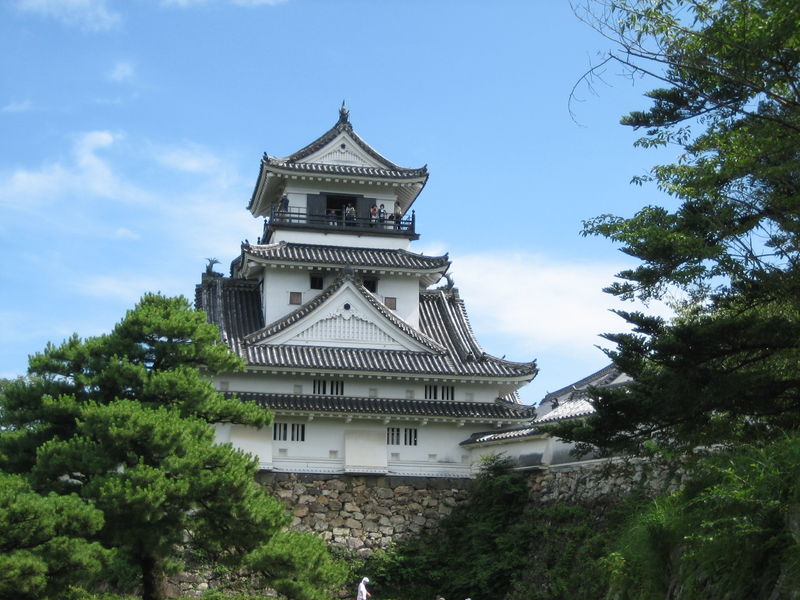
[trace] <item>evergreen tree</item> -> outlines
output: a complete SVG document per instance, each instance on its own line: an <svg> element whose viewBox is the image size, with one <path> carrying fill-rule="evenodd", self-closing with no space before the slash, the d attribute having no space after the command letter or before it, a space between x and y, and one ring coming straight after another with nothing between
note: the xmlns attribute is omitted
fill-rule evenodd
<svg viewBox="0 0 800 600"><path fill-rule="evenodd" d="M623 299L639 298L646 301L678 294L676 321L670 322L638 312L619 312L633 327L633 333L606 335L618 345L609 356L636 381L625 389L594 391L596 414L585 422L557 427L553 432L562 437L611 450L640 450L650 442L686 450L701 445L776 439L782 431L800 428L800 202L800 16L795 0L625 0L611 3L589 2L580 15L618 45L602 63L620 62L634 75L651 76L664 85L648 93L653 102L647 110L631 112L622 123L646 131L637 144L643 147L676 145L682 152L675 163L656 167L635 182L653 181L678 202L675 209L649 205L628 219L606 214L586 223L584 234L605 236L621 245L621 251L640 260L639 266L617 274L622 280L606 290Z"/></svg>
<svg viewBox="0 0 800 600"><path fill-rule="evenodd" d="M103 526L102 512L87 504L75 495L61 496L54 494L43 496L32 490L23 477L0 473L0 600L59 600L66 597L70 586L89 580L98 573L109 554L100 544L86 540Z"/></svg>
<svg viewBox="0 0 800 600"><path fill-rule="evenodd" d="M37 490L77 494L102 510L106 522L96 535L107 547L116 549L116 557L138 571L145 600L163 599L165 575L179 568L182 551L191 551L216 564L237 566L251 559L250 552L261 558L255 565L268 570L270 542L290 520L280 502L264 493L254 480L258 464L251 456L214 442L213 423L227 422L262 427L270 422L270 413L254 404L221 395L214 387L210 376L239 369L243 363L219 342L217 328L207 323L204 313L191 310L186 299L146 295L109 334L83 340L74 336L58 346L51 345L30 359L29 379L14 381L3 389L0 458L2 468L28 474ZM318 585L324 591L336 580L333 570Z"/></svg>

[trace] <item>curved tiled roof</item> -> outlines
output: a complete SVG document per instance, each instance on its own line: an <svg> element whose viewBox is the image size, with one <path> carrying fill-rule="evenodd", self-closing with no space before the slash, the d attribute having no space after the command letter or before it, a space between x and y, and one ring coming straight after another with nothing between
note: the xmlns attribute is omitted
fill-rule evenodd
<svg viewBox="0 0 800 600"><path fill-rule="evenodd" d="M463 301L454 290L441 290L420 292L420 330L424 333L444 346L458 361L460 367L472 373L477 373L498 375L502 372L515 372L519 374L525 373L534 376L538 370L534 361L524 363L509 361L491 356L484 352L477 340L468 319Z"/></svg>
<svg viewBox="0 0 800 600"><path fill-rule="evenodd" d="M339 112L339 118L336 124L330 129L315 140L286 158L282 159L288 162L295 162L303 159L313 154L331 142L341 133L345 133L365 152L374 159L383 165L386 169L399 171L406 170L390 161L379 153L355 133L349 120L349 112L343 105Z"/></svg>
<svg viewBox="0 0 800 600"><path fill-rule="evenodd" d="M536 427L524 426L499 431L479 432L472 435L466 440L459 444L462 445L503 441L524 437L541 434L542 430Z"/></svg>
<svg viewBox="0 0 800 600"><path fill-rule="evenodd" d="M539 405L540 410L552 407L548 411L532 420L528 425L496 432L482 432L474 434L461 444L486 443L495 442L537 435L544 432L539 426L564 420L584 417L594 413L595 409L590 401L587 389L591 387L611 388L626 385L631 379L624 375L612 364L605 367L596 372L554 392L548 393Z"/></svg>
<svg viewBox="0 0 800 600"><path fill-rule="evenodd" d="M236 392L236 396L244 400L250 400L271 409L284 411L341 413L347 414L394 415L421 417L438 417L488 419L523 419L527 414L523 407L500 401L494 403L478 402L463 402L435 400L370 398L337 396L275 394Z"/></svg>
<svg viewBox="0 0 800 600"><path fill-rule="evenodd" d="M234 261L234 265L241 262L243 256L250 256L254 258L311 265L327 265L341 267L392 269L406 271L444 271L450 266L449 255L437 256L428 256L401 249L382 249L291 243L283 241L272 244L245 244L242 249L242 255Z"/></svg>
<svg viewBox="0 0 800 600"><path fill-rule="evenodd" d="M245 282L219 277L207 278L197 289L196 305L207 312L211 321L220 327L222 339L251 366L259 367L340 372L363 372L412 374L420 376L530 380L538 371L535 361L520 363L492 357L483 352L474 337L461 301L453 291L421 292L420 297L420 326L418 331L396 317L375 297L361 286L357 286L366 299L384 316L430 350L425 352L343 347L258 344L258 342L297 321L316 307L313 303L323 295L333 293L333 286L283 319L265 327L262 314L260 290L256 282Z"/></svg>
<svg viewBox="0 0 800 600"><path fill-rule="evenodd" d="M620 371L612 364L611 364L573 383L553 392L550 392L543 398L542 403L547 402L565 395L566 394L572 394L577 391L583 390L589 386L606 386L620 375Z"/></svg>
<svg viewBox="0 0 800 600"><path fill-rule="evenodd" d="M588 401L588 396L585 391L579 396L574 396L560 403L550 411L544 415L535 419L533 423L550 423L567 419L575 418L589 415L595 412L593 405Z"/></svg>
<svg viewBox="0 0 800 600"><path fill-rule="evenodd" d="M343 108L338 121L333 127L306 146L286 157L270 156L265 152L260 163L259 175L247 208L255 214L266 215L269 211L265 205L277 201L275 194L279 193L280 185L270 192L269 198L265 200L259 191L272 176L281 181L300 174L334 178L341 177L392 180L402 187L414 190L405 194L398 191L398 196L407 211L426 183L429 175L427 167L413 168L400 167L379 153L355 133L349 120L349 112ZM304 161L330 144L341 134L346 135L355 146L377 163L377 166L347 165ZM387 181L379 181L378 186Z"/></svg>
<svg viewBox="0 0 800 600"><path fill-rule="evenodd" d="M265 154L262 163L265 167L280 170L294 171L306 173L316 173L324 175L340 175L362 177L389 178L394 179L401 178L406 179L423 178L427 177L427 168L407 169L383 169L374 167L319 163L302 163L290 162L285 159L271 157Z"/></svg>

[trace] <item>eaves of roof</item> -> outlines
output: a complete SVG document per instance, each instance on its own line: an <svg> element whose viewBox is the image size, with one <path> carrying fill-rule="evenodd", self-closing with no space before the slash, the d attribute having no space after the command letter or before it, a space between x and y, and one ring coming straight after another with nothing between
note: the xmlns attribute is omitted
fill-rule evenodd
<svg viewBox="0 0 800 600"><path fill-rule="evenodd" d="M532 423L540 424L551 423L564 420L587 416L594 413L595 409L589 401L581 397L576 397L559 403L555 408L540 417L536 418Z"/></svg>
<svg viewBox="0 0 800 600"><path fill-rule="evenodd" d="M390 179L411 179L426 180L428 176L427 168L405 169L401 168L391 169L385 169L374 167L319 163L296 163L277 158L264 155L263 161L264 171L270 171L278 174L299 173L329 176L339 176Z"/></svg>
<svg viewBox="0 0 800 600"><path fill-rule="evenodd" d="M548 393L543 399L542 402L557 398L571 391L577 391L589 386L601 386L611 381L619 375L619 370L612 364L611 364L573 383L553 392Z"/></svg>
<svg viewBox="0 0 800 600"><path fill-rule="evenodd" d="M218 276L206 278L197 288L197 307L207 312L210 321L219 326L222 340L253 369L270 371L366 374L381 374L449 380L520 382L531 380L537 372L536 362L518 363L493 357L482 352L478 355L470 354L477 346L454 290L442 294L420 293L420 326L418 331L397 318L376 298L363 288L358 290L380 313L432 349L428 352L376 349L258 343L282 327L287 327L310 312L335 289L326 289L316 298L284 318L265 327L259 286L253 281L228 279ZM452 340L453 332L461 332ZM448 325L444 320L456 320Z"/></svg>
<svg viewBox="0 0 800 600"><path fill-rule="evenodd" d="M414 272L444 272L451 264L447 254L440 256L428 256L401 249L381 249L293 243L283 241L273 244L243 244L242 253L232 264L232 269L242 263L243 257L250 257L254 259L279 263L296 263L300 265L324 265L344 268L346 266L362 269L381 269Z"/></svg>
<svg viewBox="0 0 800 600"><path fill-rule="evenodd" d="M474 433L471 437L459 444L463 446L504 442L508 440L539 436L544 432L540 429L529 425L525 425L498 431L488 431Z"/></svg>
<svg viewBox="0 0 800 600"><path fill-rule="evenodd" d="M337 396L274 394L246 392L227 392L228 397L234 395L244 400L253 401L262 406L277 411L307 413L322 413L334 415L346 415L355 414L381 417L392 416L493 420L516 420L525 419L528 415L524 406L517 406L504 402L463 402L435 400L372 398Z"/></svg>
<svg viewBox="0 0 800 600"><path fill-rule="evenodd" d="M443 288L435 290L420 292L420 327L421 331L444 346L464 364L475 365L490 364L500 369L529 375L531 380L539 372L535 360L528 362L514 362L492 356L484 351L477 340L468 318L464 304L454 288Z"/></svg>

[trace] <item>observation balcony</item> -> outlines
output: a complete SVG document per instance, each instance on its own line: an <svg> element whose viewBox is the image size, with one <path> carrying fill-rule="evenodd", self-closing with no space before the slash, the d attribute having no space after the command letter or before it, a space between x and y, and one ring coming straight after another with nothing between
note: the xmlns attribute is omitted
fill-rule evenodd
<svg viewBox="0 0 800 600"><path fill-rule="evenodd" d="M415 229L415 215L413 209L410 216L404 216L396 220L390 214L383 220L357 214L344 214L344 210L331 209L325 214L310 212L304 209L291 208L287 211L281 211L273 207L264 224L264 232L260 243L268 243L274 230L281 229L291 229L321 231L328 233L343 233L343 234L400 236L415 240L420 238Z"/></svg>

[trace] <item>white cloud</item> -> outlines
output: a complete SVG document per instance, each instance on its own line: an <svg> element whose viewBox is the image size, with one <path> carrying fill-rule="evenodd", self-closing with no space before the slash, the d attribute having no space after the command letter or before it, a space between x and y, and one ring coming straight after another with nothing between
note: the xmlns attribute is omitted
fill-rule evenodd
<svg viewBox="0 0 800 600"><path fill-rule="evenodd" d="M73 144L71 164L64 165L59 162L45 165L36 170L19 169L8 174L0 174L0 205L22 211L31 211L43 203L56 203L59 199L72 194L76 194L83 198L91 196L124 202L139 203L147 201L150 197L148 193L117 174L107 160L99 153L121 139L121 135L105 131L92 131L79 136Z"/></svg>
<svg viewBox="0 0 800 600"><path fill-rule="evenodd" d="M476 329L493 332L514 340L517 346L533 353L539 353L544 349L583 359L597 356L596 345L610 345L597 336L602 333L626 330L624 321L610 311L610 307L632 310L637 305L621 302L601 290L613 281L613 275L622 269L624 265L605 263L572 263L537 254L523 253L476 253L455 258L451 270L456 284L465 299L472 322ZM666 315L668 311L661 306L650 309Z"/></svg>
<svg viewBox="0 0 800 600"><path fill-rule="evenodd" d="M118 61L107 75L109 79L115 82L124 82L132 80L135 75L135 66L132 62L126 61Z"/></svg>
<svg viewBox="0 0 800 600"><path fill-rule="evenodd" d="M67 25L76 26L89 31L99 31L111 29L120 21L119 15L113 12L108 8L106 0L17 0L17 7L21 10L56 19Z"/></svg>
<svg viewBox="0 0 800 600"><path fill-rule="evenodd" d="M161 150L156 152L156 159L165 166L181 171L193 173L208 173L216 170L221 166L221 162L219 158L210 152L197 145L190 144L183 147L175 147Z"/></svg>
<svg viewBox="0 0 800 600"><path fill-rule="evenodd" d="M32 110L33 106L30 100L26 100L20 102L14 101L7 104L0 108L0 112L7 113L17 113L26 112Z"/></svg>

